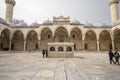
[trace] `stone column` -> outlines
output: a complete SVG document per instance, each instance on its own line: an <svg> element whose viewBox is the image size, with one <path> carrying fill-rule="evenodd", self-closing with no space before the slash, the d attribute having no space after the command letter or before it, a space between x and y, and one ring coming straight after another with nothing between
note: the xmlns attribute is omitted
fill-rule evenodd
<svg viewBox="0 0 120 80"><path fill-rule="evenodd" d="M85 42L86 41L82 40L83 46L83 50L85 50Z"/></svg>
<svg viewBox="0 0 120 80"><path fill-rule="evenodd" d="M41 40L38 40L38 48L40 51L40 44Z"/></svg>
<svg viewBox="0 0 120 80"><path fill-rule="evenodd" d="M99 53L99 40L97 40L97 50Z"/></svg>
<svg viewBox="0 0 120 80"><path fill-rule="evenodd" d="M26 37L24 40L24 52L26 49Z"/></svg>
<svg viewBox="0 0 120 80"><path fill-rule="evenodd" d="M112 42L112 49L115 50L114 41L113 39Z"/></svg>
<svg viewBox="0 0 120 80"><path fill-rule="evenodd" d="M9 51L11 51L11 44L12 38L10 38L9 45Z"/></svg>

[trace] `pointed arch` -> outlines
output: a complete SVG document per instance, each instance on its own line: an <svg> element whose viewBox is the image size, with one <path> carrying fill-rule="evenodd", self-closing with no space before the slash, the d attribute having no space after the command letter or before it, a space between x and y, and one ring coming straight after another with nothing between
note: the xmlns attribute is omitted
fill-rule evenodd
<svg viewBox="0 0 120 80"><path fill-rule="evenodd" d="M74 28L73 28L70 34L70 42L73 42L75 44L74 49L77 50L82 50L83 48L83 46L82 41L83 43L82 38L82 33L80 29L76 27Z"/></svg>
<svg viewBox="0 0 120 80"><path fill-rule="evenodd" d="M33 30L32 30L28 32L26 40L26 50L38 50L38 36L37 32L36 32Z"/></svg>
<svg viewBox="0 0 120 80"><path fill-rule="evenodd" d="M5 29L1 32L0 41L0 50L9 50L10 37L10 33L9 29Z"/></svg>
<svg viewBox="0 0 120 80"><path fill-rule="evenodd" d="M11 43L11 50L13 50L20 51L24 49L24 38L23 33L19 30L18 30L14 32L13 35Z"/></svg>
<svg viewBox="0 0 120 80"><path fill-rule="evenodd" d="M114 34L114 41L115 49L116 47L119 51L120 49L120 29L115 29Z"/></svg>
<svg viewBox="0 0 120 80"><path fill-rule="evenodd" d="M40 43L40 48L41 50L46 49L47 49L47 46L48 42L52 42L53 39L52 32L49 28L44 28L41 32L41 36L40 34L41 38Z"/></svg>
<svg viewBox="0 0 120 80"><path fill-rule="evenodd" d="M55 32L54 41L57 42L65 42L69 41L68 38L68 31L63 27L58 27Z"/></svg>
<svg viewBox="0 0 120 80"><path fill-rule="evenodd" d="M90 30L86 32L85 37L85 50L96 51L97 49L97 38L95 32L91 30Z"/></svg>
<svg viewBox="0 0 120 80"><path fill-rule="evenodd" d="M110 34L107 30L103 30L100 34L99 37L100 49L102 51L106 51L112 49L112 42Z"/></svg>

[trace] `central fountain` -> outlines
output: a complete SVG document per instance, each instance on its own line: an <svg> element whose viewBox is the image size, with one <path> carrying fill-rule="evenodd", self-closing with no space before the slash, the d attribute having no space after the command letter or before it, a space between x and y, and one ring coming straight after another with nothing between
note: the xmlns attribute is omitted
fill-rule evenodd
<svg viewBox="0 0 120 80"><path fill-rule="evenodd" d="M52 43L48 43L48 57L51 58L73 58L74 56L74 43L66 42L54 42Z"/></svg>

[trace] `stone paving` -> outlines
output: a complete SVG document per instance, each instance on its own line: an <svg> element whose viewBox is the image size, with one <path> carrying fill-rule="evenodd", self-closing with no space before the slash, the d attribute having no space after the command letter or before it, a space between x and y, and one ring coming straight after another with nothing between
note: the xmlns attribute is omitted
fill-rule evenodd
<svg viewBox="0 0 120 80"><path fill-rule="evenodd" d="M113 65L109 64L107 52L98 52L100 53L94 52L76 52L75 54L75 58L44 58L43 60L41 53L17 53L7 52L5 53L1 53L0 56L0 80L120 80L120 66L112 64Z"/></svg>

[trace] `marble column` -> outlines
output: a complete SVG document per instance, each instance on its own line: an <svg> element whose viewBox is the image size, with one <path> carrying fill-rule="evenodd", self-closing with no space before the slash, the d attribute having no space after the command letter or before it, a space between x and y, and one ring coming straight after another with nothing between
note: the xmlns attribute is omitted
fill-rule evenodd
<svg viewBox="0 0 120 80"><path fill-rule="evenodd" d="M100 48L99 47L99 40L97 40L97 50L98 52Z"/></svg>
<svg viewBox="0 0 120 80"><path fill-rule="evenodd" d="M38 40L38 48L40 51L40 44L41 40Z"/></svg>
<svg viewBox="0 0 120 80"><path fill-rule="evenodd" d="M26 37L24 40L24 52L26 49Z"/></svg>
<svg viewBox="0 0 120 80"><path fill-rule="evenodd" d="M11 51L11 44L12 38L10 38L9 45L9 51Z"/></svg>
<svg viewBox="0 0 120 80"><path fill-rule="evenodd" d="M85 50L85 42L86 41L82 40L83 46L83 50Z"/></svg>
<svg viewBox="0 0 120 80"><path fill-rule="evenodd" d="M115 50L114 41L113 39L112 42L112 49Z"/></svg>

